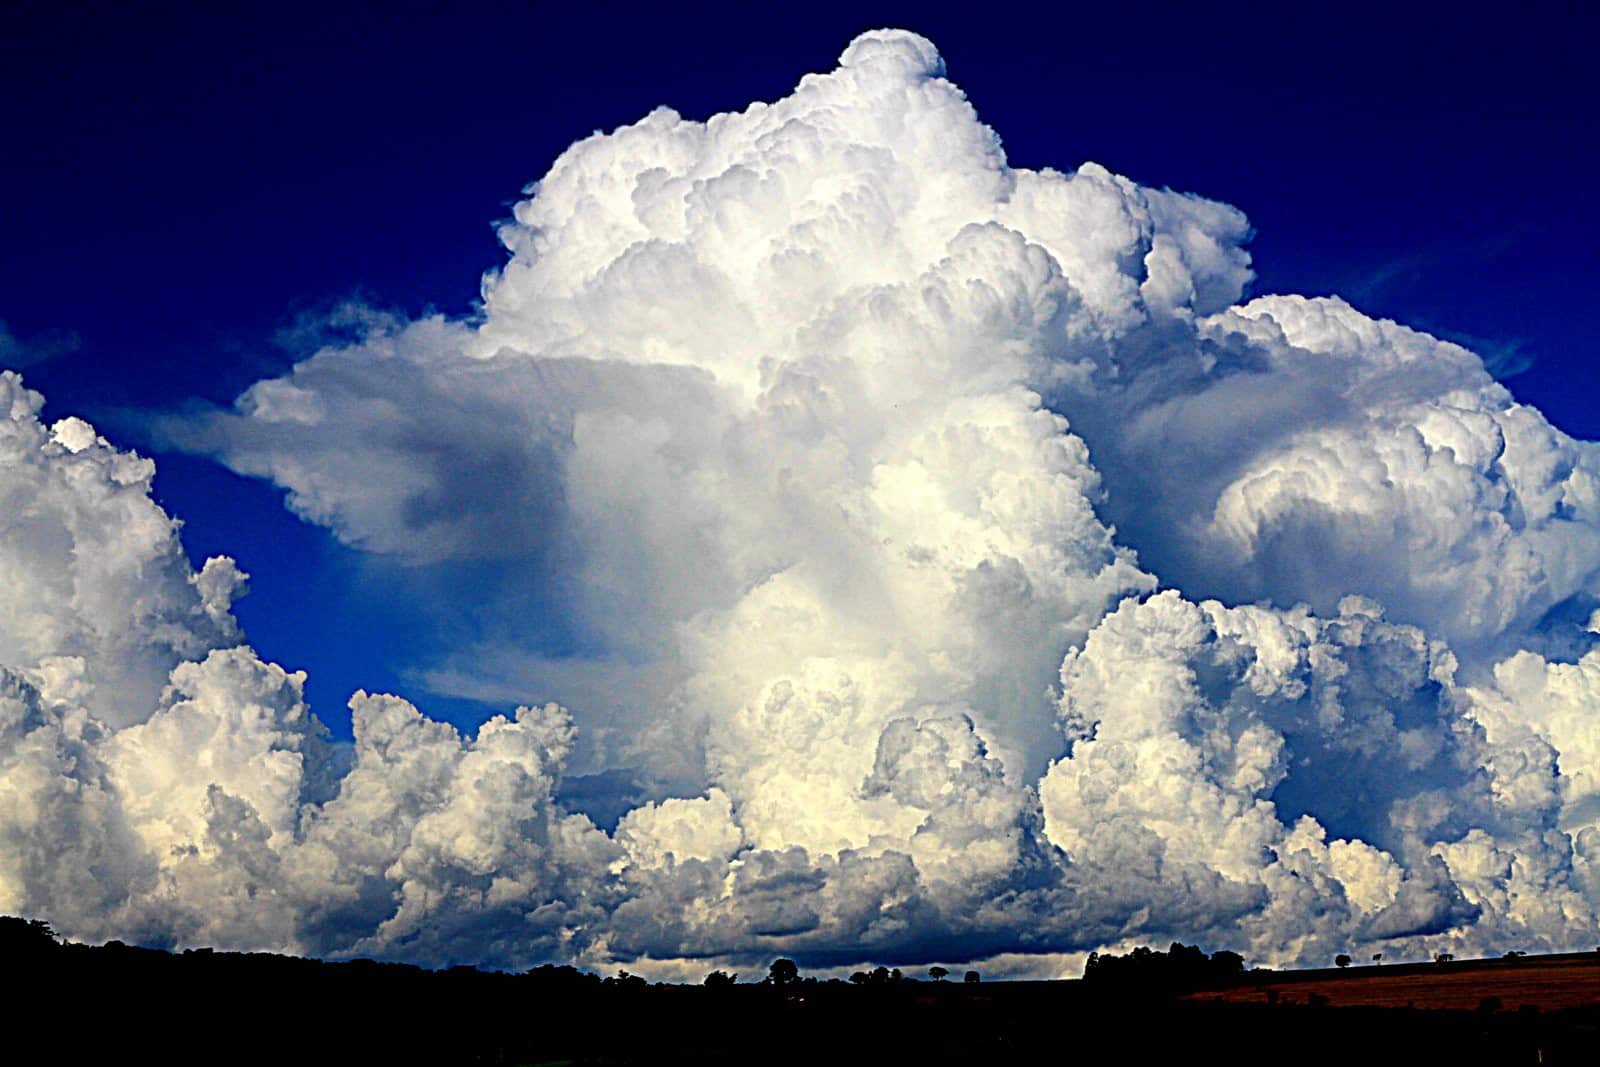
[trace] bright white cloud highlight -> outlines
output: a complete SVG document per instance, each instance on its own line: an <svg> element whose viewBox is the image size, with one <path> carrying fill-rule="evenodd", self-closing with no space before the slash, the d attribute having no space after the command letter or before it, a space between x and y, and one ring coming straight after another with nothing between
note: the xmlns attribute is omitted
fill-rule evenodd
<svg viewBox="0 0 1600 1067"><path fill-rule="evenodd" d="M1089 163L1072 172L1014 170L922 37L882 30L852 42L833 73L805 77L791 96L696 124L666 110L565 152L501 231L510 260L487 279L477 320L366 318L359 341L323 349L204 420L167 423L169 437L287 489L290 508L361 550L438 567L488 560L507 574L505 612L536 588L583 638L581 657L506 647L465 650L437 678L512 672L572 707L528 705L466 737L394 696L354 695L354 745L333 744L301 698L303 681L244 646L228 608L244 576L226 559L191 574L170 519L148 498L151 466L70 419L48 429L14 374L0 384L0 909L48 917L72 935L518 965L541 960L748 960L784 952L817 962L1048 957L1135 939L1202 938L1283 963L1376 943L1398 951L1592 943L1600 897L1600 750L1592 743L1595 681L1589 632L1567 622L1600 604L1600 459L1496 385L1473 353L1329 300L1242 296L1250 278L1246 219L1231 206L1133 184ZM565 773L632 772L654 796L606 832L556 799Z"/></svg>

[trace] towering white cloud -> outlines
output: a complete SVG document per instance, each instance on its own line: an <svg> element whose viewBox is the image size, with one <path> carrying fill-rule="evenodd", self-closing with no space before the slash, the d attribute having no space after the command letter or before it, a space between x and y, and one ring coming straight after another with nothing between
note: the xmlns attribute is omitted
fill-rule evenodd
<svg viewBox="0 0 1600 1067"><path fill-rule="evenodd" d="M1427 628L1475 660L1508 653L1538 635L1552 609L1593 605L1600 590L1600 454L1592 443L1572 440L1490 378L1479 358L1463 348L1389 322L1374 321L1338 299L1263 297L1204 318L1187 347L1165 347L1124 382L1109 376L1061 403L1070 412L1091 404L1113 413L1088 433L1107 470L1126 477L1114 508L1149 565L1183 588L1236 601L1269 599L1281 606L1302 602L1331 613L1341 597L1356 592L1379 599L1395 618Z"/></svg>
<svg viewBox="0 0 1600 1067"><path fill-rule="evenodd" d="M694 123L666 110L571 147L501 229L510 260L485 280L482 314L471 321L364 316L360 335L247 390L232 411L164 423L165 437L286 488L290 508L361 550L431 567L494 567L508 618L532 600L561 616L581 654L505 645L467 649L433 676L563 700L490 720L469 739L394 696L354 696L354 745L333 744L302 701L302 680L243 647L228 608L244 577L225 559L190 573L169 520L149 499L150 464L107 445L77 419L44 428L36 396L0 377L1 566L11 580L0 598L0 905L51 918L72 934L450 961L751 959L782 951L824 963L1049 955L1141 938L1202 937L1281 963L1353 947L1588 943L1600 900L1600 770L1584 717L1593 706L1591 633L1557 621L1600 604L1600 457L1512 399L1472 353L1331 301L1245 295L1247 220L1228 205L1138 186L1089 163L1070 173L1014 170L922 37L881 30L780 101ZM557 800L566 773L626 772L652 797L605 832Z"/></svg>
<svg viewBox="0 0 1600 1067"><path fill-rule="evenodd" d="M35 669L48 694L82 702L112 726L147 718L170 670L182 662L239 639L229 607L245 579L227 558L210 561L200 574L192 574L177 538L177 524L148 497L154 464L110 447L82 420L70 417L48 427L37 419L43 398L24 388L15 372L0 372L0 613L0 663Z"/></svg>
<svg viewBox="0 0 1600 1067"><path fill-rule="evenodd" d="M1143 840L1149 876L1185 887L1217 878L1230 889L1213 903L1198 893L1186 908L1217 907L1216 921L1238 921L1257 957L1293 959L1311 939L1327 949L1343 938L1433 932L1469 918L1467 906L1428 853L1436 841L1458 839L1489 803L1476 773L1486 754L1482 740L1454 705L1454 658L1415 629L1385 623L1371 602L1347 598L1335 619L1207 602L1197 606L1168 591L1141 604L1129 600L1063 665L1063 718L1079 740L1069 757L1055 763L1040 784L1046 833L1074 863L1099 868L1113 879L1128 839ZM1237 887L1254 889L1241 911Z"/></svg>

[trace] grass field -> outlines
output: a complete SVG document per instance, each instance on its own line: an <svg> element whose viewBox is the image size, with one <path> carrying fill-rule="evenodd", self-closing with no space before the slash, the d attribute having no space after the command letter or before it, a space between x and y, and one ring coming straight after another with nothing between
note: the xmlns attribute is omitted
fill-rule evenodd
<svg viewBox="0 0 1600 1067"><path fill-rule="evenodd" d="M1205 1002L1304 1004L1319 996L1331 1007L1409 1007L1434 1010L1471 1010L1490 1007L1489 998L1497 998L1500 1010L1515 1011L1527 1006L1543 1011L1600 1005L1600 952L1591 953L1394 966L1355 966L1342 970L1297 971L1265 975L1250 974L1232 987L1192 994L1186 999Z"/></svg>

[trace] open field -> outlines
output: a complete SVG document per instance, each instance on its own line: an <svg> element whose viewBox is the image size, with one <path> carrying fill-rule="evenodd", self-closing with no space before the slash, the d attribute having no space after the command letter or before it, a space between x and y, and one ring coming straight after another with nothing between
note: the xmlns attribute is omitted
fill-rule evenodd
<svg viewBox="0 0 1600 1067"><path fill-rule="evenodd" d="M1489 997L1498 999L1501 1010L1516 1011L1525 1006L1545 1011L1600 1005L1600 952L1393 966L1353 966L1347 969L1249 974L1228 988L1191 994L1186 999L1203 1002L1305 1004L1320 996L1331 1007L1379 1007L1458 1011L1479 1009Z"/></svg>

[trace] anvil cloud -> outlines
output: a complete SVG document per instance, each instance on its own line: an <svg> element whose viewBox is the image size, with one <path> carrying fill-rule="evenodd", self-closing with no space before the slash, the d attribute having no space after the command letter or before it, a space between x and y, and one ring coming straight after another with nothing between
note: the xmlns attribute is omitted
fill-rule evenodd
<svg viewBox="0 0 1600 1067"><path fill-rule="evenodd" d="M747 962L785 953L814 964L1037 957L1174 937L1236 947L1262 963L1318 961L1363 944L1409 953L1591 945L1600 929L1600 641L1583 623L1600 602L1600 453L1516 402L1472 352L1327 298L1243 297L1251 276L1244 215L1204 198L1143 187L1089 163L1070 172L1015 170L923 37L878 30L782 100L692 123L665 109L567 150L500 231L509 260L484 279L482 313L470 321L365 315L359 340L322 349L218 411L163 422L165 439L285 488L293 511L362 551L429 565L491 561L508 579L486 611L559 610L579 649L465 648L438 678L471 679L475 661L518 664L529 703L465 736L395 696L355 694L353 745L332 740L302 699L303 679L252 652L229 611L245 577L225 558L190 572L173 521L149 499L152 467L73 418L48 426L16 374L0 383L0 911L47 917L69 935L448 962ZM564 796L563 777L623 772L647 798L605 830Z"/></svg>

